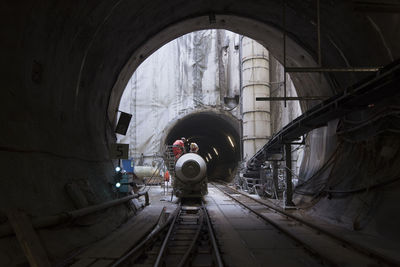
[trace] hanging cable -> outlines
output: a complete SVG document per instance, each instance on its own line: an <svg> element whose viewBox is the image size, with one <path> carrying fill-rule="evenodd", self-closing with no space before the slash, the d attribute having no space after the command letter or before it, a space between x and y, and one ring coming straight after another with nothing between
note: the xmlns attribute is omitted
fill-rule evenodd
<svg viewBox="0 0 400 267"><path fill-rule="evenodd" d="M400 177L396 177L396 178L386 181L369 186L364 187L355 189L343 190L324 190L322 191L331 194L354 194L375 189L400 181Z"/></svg>

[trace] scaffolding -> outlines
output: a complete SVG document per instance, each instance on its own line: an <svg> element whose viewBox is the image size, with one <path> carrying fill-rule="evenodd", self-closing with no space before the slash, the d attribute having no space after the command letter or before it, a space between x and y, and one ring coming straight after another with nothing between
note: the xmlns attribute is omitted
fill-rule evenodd
<svg viewBox="0 0 400 267"><path fill-rule="evenodd" d="M172 145L168 145L165 147L164 160L165 164L169 172L171 177L175 177L175 156L173 152L173 147Z"/></svg>

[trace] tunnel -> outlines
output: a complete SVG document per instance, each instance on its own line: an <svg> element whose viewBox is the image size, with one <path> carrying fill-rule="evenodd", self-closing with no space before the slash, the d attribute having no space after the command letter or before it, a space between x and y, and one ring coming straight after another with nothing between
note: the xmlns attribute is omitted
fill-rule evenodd
<svg viewBox="0 0 400 267"><path fill-rule="evenodd" d="M0 164L1 168L0 191L0 266L26 266L35 261L30 247L42 248L40 255L55 266L71 258L84 248L109 235L135 214L128 205L116 205L79 220L69 216L67 212L91 207L120 199L113 190L116 161L110 157L110 150L116 139L115 130L119 102L124 88L137 67L152 53L169 41L189 32L205 29L226 29L253 38L265 46L286 68L313 68L318 72L294 72L292 77L299 96L315 96L330 97L342 92L351 93L351 86L365 79L369 73L355 70L359 68L380 68L393 62L400 57L399 1L305 1L301 0L285 1L232 1L228 0L208 1L76 1L38 1L2 2L2 60L1 64L2 86L0 93ZM366 241L371 238L364 238L366 245L398 248L400 219L397 210L400 189L398 183L393 183L388 187L376 187L384 178L398 176L399 143L398 130L385 131L381 129L383 121L373 116L374 107L385 109L398 107L398 97L392 97L383 104L371 103L371 109L332 121L327 122L307 135L305 156L300 175L310 181L298 191L299 202L308 204L304 212L318 220L323 219L346 229L346 236L362 233L378 235L381 242ZM217 137L204 130L198 140L201 151L210 151L212 143L203 139L210 136L220 141L219 148L227 154L232 151L224 138ZM183 119L169 135L165 144L182 135L199 137L188 128L193 124ZM213 123L226 123L226 129L216 130L222 136L237 134L237 128L223 119L205 115ZM210 163L210 176L227 176L218 172L220 166L228 164L234 168L235 153L229 162ZM314 107L321 102L313 100L300 102L304 111ZM364 122L368 129L354 127L349 131L343 131L342 127ZM350 135L370 134L369 139ZM193 116L203 126L202 116ZM34 242L23 243L28 235ZM318 195L314 189L326 190ZM51 221L58 221L57 225L47 225ZM280 257L286 260L288 251ZM100 258L108 253L94 255Z"/></svg>
<svg viewBox="0 0 400 267"><path fill-rule="evenodd" d="M177 120L167 131L165 139L165 145L172 145L174 141L183 137L187 138L189 143L194 141L199 147L198 154L207 160L207 176L210 181L216 180L231 181L236 173L240 159L240 125L238 120L231 115L216 111L202 111L189 114Z"/></svg>

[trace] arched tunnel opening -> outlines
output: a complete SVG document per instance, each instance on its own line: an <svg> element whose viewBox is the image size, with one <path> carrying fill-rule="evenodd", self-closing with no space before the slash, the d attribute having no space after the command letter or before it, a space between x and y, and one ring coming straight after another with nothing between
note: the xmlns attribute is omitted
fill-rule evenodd
<svg viewBox="0 0 400 267"><path fill-rule="evenodd" d="M115 246L115 239L132 248L131 240L147 230L150 220L156 222L159 215L134 212L131 204L125 205L127 199L114 191L113 171L116 160L109 155L116 140L114 129L122 92L136 68L157 49L177 37L193 31L214 28L222 28L246 35L260 42L289 70L295 71L292 77L299 96L309 99L300 103L304 111L320 106L323 102L311 98L348 94L358 100L364 100L354 93L352 85L366 77L369 68L378 77L386 75L382 68L400 57L399 1L257 1L127 1L79 2L46 0L35 3L14 4L9 1L3 5L2 28L4 39L1 45L4 56L2 63L3 82L0 100L2 126L0 152L2 170L0 212L0 266L67 266L71 264L105 266L116 258L108 259L110 248L117 250L124 246ZM306 149L300 178L309 179L297 192L297 211L316 221L343 228L338 234L354 241L360 251L378 252L378 264L396 258L389 266L399 266L398 251L400 237L398 227L400 217L396 210L399 197L398 169L400 145L398 135L398 94L382 104L375 103L373 99L361 111L359 104L345 105L341 111L355 111L336 120L321 120L315 129L306 136ZM231 266L263 265L268 262L295 266L310 253L300 254L292 248L292 242L284 243L287 249L279 253L269 248L279 235L268 235L270 229L259 231L260 223L243 230L243 219L250 218L247 212L216 225L218 231L237 228L235 236L244 238L237 242L241 247L221 249L230 254ZM195 138L200 147L200 154L214 157L209 167L211 176L229 177L229 172L221 172L222 166L235 169L237 156L223 137L240 132L226 117L220 120L213 113L204 120L193 116L206 129L200 129L184 117L171 128L163 144L169 144L182 136ZM370 262L349 263L351 257L338 259L337 255L350 255L337 248L323 251L335 262L303 262L305 266L334 265L369 266ZM381 89L389 84L398 89L398 71L395 75L368 85L375 86L375 96L382 96ZM246 257L234 252L247 250L241 245L267 243L263 250L267 252L258 263L253 260L261 250L258 246ZM119 231L134 217L144 219L136 230ZM214 148L231 160L225 162L215 160ZM97 241L108 236L112 243L98 245ZM231 209L225 205L219 211L240 211L239 205ZM75 257L82 249L95 250ZM228 246L233 242L226 238L221 244ZM228 130L221 131L219 125L225 123ZM307 244L320 246L320 239ZM219 141L217 145L209 141L209 137ZM232 136L234 146L240 141ZM289 231L293 230L296 224L289 224ZM310 125L298 123L299 128ZM193 133L187 125L197 129ZM299 237L306 236L300 230ZM234 235L224 232L229 238Z"/></svg>
<svg viewBox="0 0 400 267"><path fill-rule="evenodd" d="M219 111L203 111L199 112L194 112L179 119L167 129L164 145L172 145L174 141L183 137L187 138L189 142L194 142L198 144L199 148L198 154L202 156L207 162L207 174L209 181L220 180L230 182L236 173L240 159L240 122L230 114L225 114Z"/></svg>

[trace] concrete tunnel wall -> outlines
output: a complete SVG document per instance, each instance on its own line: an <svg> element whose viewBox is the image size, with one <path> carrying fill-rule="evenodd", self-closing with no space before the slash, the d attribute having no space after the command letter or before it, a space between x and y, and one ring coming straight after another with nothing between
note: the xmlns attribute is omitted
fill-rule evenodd
<svg viewBox="0 0 400 267"><path fill-rule="evenodd" d="M183 137L187 138L191 142L197 143L199 147L199 154L204 158L210 154L212 158L207 163L207 175L210 182L217 179L230 182L236 173L238 165L240 161L240 124L239 120L229 113L218 110L214 110L210 109L191 113L179 119L166 130L163 145L172 145L174 141ZM232 139L233 147L229 140L228 136ZM217 149L216 153L213 148Z"/></svg>
<svg viewBox="0 0 400 267"><path fill-rule="evenodd" d="M144 2L122 0L78 2L67 1L57 2L47 0L41 1L3 2L1 19L2 87L0 94L0 120L2 125L0 135L0 163L2 174L0 181L0 222L5 223L7 210L18 208L35 217L59 213L76 208L65 190L66 183L84 184L90 190L83 193L90 204L102 202L113 198L109 183L113 167L108 151L109 143L114 143L113 122L121 93L136 67L148 56L163 44L185 33L206 28L222 28L246 35L260 42L276 57L282 62L282 1L261 1L252 0L244 2L223 0L213 1L165 1L155 0ZM382 66L400 57L399 14L390 13L386 14L357 11L353 1L321 1L322 61L324 66ZM316 66L316 13L314 3L309 1L293 0L288 3L286 16L287 42L287 66ZM97 221L84 229L77 226L38 231L52 261L56 261L72 250L100 238L116 227L126 218L127 209L123 206L98 215ZM323 75L298 74L292 76L299 95L331 95L366 75L341 73ZM6 262L16 253L22 254L14 237L0 239L2 262ZM309 162L311 167L315 169L322 165L330 153L322 150L318 161ZM321 140L328 140L333 134L322 135Z"/></svg>

